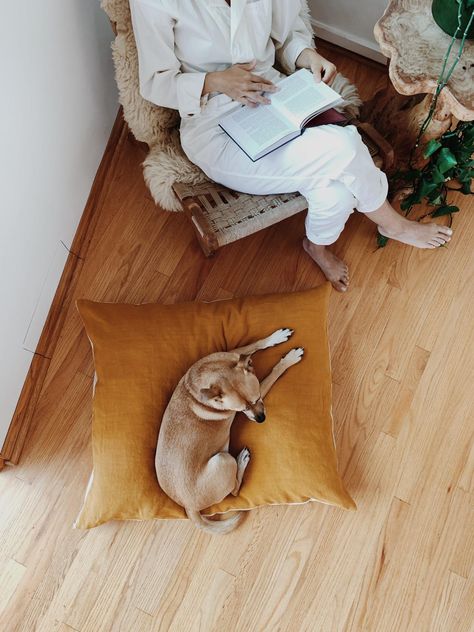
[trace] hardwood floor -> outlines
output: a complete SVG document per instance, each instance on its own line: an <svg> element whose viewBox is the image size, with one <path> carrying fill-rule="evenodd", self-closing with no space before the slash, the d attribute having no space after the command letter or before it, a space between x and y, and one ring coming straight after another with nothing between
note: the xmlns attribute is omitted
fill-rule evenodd
<svg viewBox="0 0 474 632"><path fill-rule="evenodd" d="M0 630L54 632L233 630L276 631L469 632L474 621L474 541L472 504L473 472L472 442L474 354L473 314L474 310L474 204L471 198L459 197L462 212L454 219L455 237L449 248L421 252L395 243L376 252L373 224L355 213L335 249L351 266L351 288L347 295L332 294L330 309L330 332L334 386L334 419L341 474L358 505L356 514L317 504L294 507L271 507L252 511L240 529L227 537L215 538L196 531L187 521L111 523L88 532L72 530L91 468L91 394L93 367L89 345L73 304L69 304L46 375L20 464L0 473L0 621ZM124 136L103 193L97 197L92 238L84 255L73 296L112 301L172 303L314 287L323 277L301 249L304 217L300 215L222 250L212 259L204 259L184 216L157 211L142 180L143 149ZM383 71L333 51L332 58L358 85L365 99L385 80Z"/></svg>

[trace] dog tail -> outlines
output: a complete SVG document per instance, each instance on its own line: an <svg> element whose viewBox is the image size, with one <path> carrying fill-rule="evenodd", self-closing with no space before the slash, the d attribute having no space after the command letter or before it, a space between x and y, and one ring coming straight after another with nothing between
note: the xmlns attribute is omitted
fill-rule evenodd
<svg viewBox="0 0 474 632"><path fill-rule="evenodd" d="M236 512L231 517L224 520L211 520L201 515L199 511L184 508L188 517L194 524L198 528L208 533L216 535L223 535L228 533L235 529L240 523L243 517L243 511Z"/></svg>

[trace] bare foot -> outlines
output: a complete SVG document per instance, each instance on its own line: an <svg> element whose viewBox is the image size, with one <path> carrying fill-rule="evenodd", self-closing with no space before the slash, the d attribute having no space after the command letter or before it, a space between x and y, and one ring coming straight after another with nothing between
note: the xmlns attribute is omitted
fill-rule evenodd
<svg viewBox="0 0 474 632"><path fill-rule="evenodd" d="M324 246L318 245L311 242L305 237L303 243L304 249L308 254L319 266L327 279L337 291L343 292L347 291L349 284L349 273L347 265Z"/></svg>
<svg viewBox="0 0 474 632"><path fill-rule="evenodd" d="M401 218L403 220L397 227L391 228L378 226L378 230L381 235L401 242L406 244L425 249L433 249L444 245L450 241L453 231L448 227L432 223L422 223Z"/></svg>

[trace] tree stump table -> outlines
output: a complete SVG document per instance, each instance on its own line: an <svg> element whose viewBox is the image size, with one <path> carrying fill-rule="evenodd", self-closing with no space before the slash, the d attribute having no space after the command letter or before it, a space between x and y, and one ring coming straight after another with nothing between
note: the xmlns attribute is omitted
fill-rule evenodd
<svg viewBox="0 0 474 632"><path fill-rule="evenodd" d="M446 52L452 37L443 32L433 19L431 11L432 0L391 0L384 14L374 27L374 34L383 54L389 58L389 73L391 84L376 93L373 98L364 105L361 114L361 120L370 122L394 148L397 168L406 166L411 151L416 142L420 127L427 116ZM474 41L466 40L462 56L448 83L439 95L437 106L431 123L420 141L420 147L414 154L414 165L422 161L421 151L424 144L432 138L438 138L449 129L455 119L466 121L474 120ZM447 65L448 69L456 57L460 40L455 41Z"/></svg>

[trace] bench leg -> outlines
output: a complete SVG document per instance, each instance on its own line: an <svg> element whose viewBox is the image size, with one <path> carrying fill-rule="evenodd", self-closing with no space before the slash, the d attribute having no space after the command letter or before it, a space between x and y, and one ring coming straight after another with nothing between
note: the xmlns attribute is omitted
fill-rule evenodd
<svg viewBox="0 0 474 632"><path fill-rule="evenodd" d="M204 254L207 258L214 256L217 250L217 249L214 248L203 239L202 240L198 232L197 234L198 241Z"/></svg>
<svg viewBox="0 0 474 632"><path fill-rule="evenodd" d="M182 201L183 209L187 217L191 223L195 231L199 243L206 257L212 257L219 248L219 247L215 234L211 230L201 212L199 205L193 199L187 199Z"/></svg>

